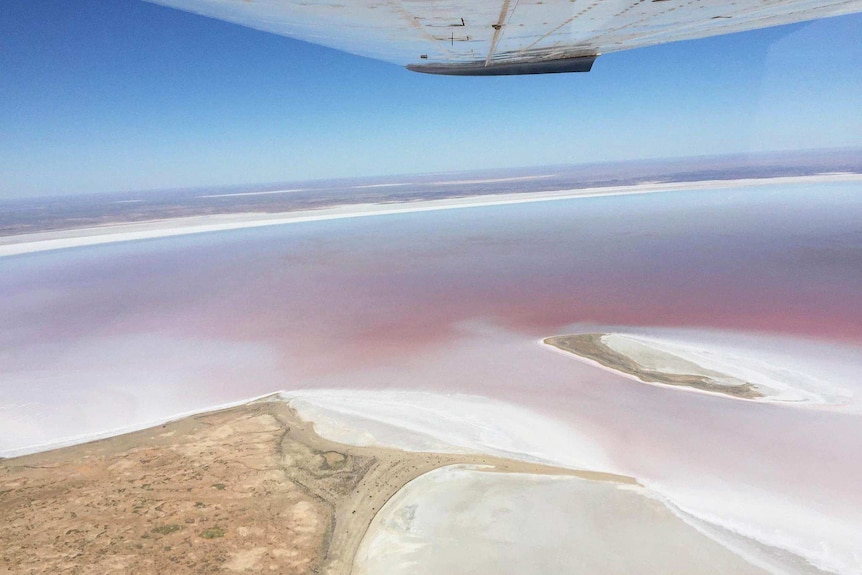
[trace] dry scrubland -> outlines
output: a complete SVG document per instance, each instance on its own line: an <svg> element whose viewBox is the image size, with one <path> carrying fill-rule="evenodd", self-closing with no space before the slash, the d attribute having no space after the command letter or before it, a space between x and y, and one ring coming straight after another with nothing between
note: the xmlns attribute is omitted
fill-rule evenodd
<svg viewBox="0 0 862 575"><path fill-rule="evenodd" d="M507 472L561 473L594 477L602 476L478 455L414 453L385 448L344 446L321 438L282 401L265 401L187 418L142 431L77 446L0 461L0 573L153 574L256 572L349 574L355 553L372 519L384 503L407 482L431 470L454 463L486 464Z"/></svg>

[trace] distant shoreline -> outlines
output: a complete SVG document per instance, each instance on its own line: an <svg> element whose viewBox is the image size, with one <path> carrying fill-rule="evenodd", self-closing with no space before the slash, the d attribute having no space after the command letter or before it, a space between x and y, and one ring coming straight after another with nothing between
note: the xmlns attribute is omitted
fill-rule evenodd
<svg viewBox="0 0 862 575"><path fill-rule="evenodd" d="M345 204L327 208L271 213L242 213L194 216L129 223L108 224L101 226L13 235L0 237L0 257L120 242L296 223L456 209L460 209L531 203L583 198L695 190L706 190L760 186L844 182L862 182L862 174L850 173L828 173L819 175L708 181L645 183L630 185L549 191L495 194L442 199L387 203Z"/></svg>

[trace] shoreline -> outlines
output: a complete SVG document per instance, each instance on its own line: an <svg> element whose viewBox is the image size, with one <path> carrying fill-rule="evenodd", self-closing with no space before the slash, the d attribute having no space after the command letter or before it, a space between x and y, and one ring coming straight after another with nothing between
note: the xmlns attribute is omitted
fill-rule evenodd
<svg viewBox="0 0 862 575"><path fill-rule="evenodd" d="M430 392L393 391L387 392L341 389L299 389L276 391L246 399L192 409L136 424L0 451L0 462L103 441L193 417L259 403L286 403L301 418L314 424L315 432L325 440L358 447L380 447L415 453L429 452L463 455L479 454L532 464L553 466L571 470L594 469L596 474L617 475L603 451L588 438L542 416L507 403L480 396L458 394L448 395ZM577 446L576 455L555 459L552 447L540 438L545 435L559 438L569 448ZM442 428L435 424L442 417L449 417L449 424ZM488 430L494 430L493 439L481 437Z"/></svg>
<svg viewBox="0 0 862 575"><path fill-rule="evenodd" d="M167 417L149 421L139 424L116 428L95 433L78 435L59 440L0 451L0 462L15 458L39 454L55 450L82 445L88 443L105 440L118 436L142 431L162 425L174 423L182 419L213 412L226 410L257 402L264 402L285 392L278 391L250 398L178 413Z"/></svg>
<svg viewBox="0 0 862 575"><path fill-rule="evenodd" d="M436 211L534 203L582 198L645 194L666 192L745 188L754 186L795 185L840 182L862 182L862 174L848 173L829 173L810 176L783 177L640 184L635 185L487 195L383 204L347 204L328 208L276 213L245 213L198 216L130 223L108 224L104 226L32 233L0 237L0 258L31 253L120 242L298 223Z"/></svg>
<svg viewBox="0 0 862 575"><path fill-rule="evenodd" d="M243 410L276 410L290 412L296 423L288 426L293 432L313 436L320 445L331 446L320 452L325 454L333 450L352 457L367 453L388 455L382 460L377 473L369 473L369 481L374 484L363 483L373 496L370 500L365 490L359 500L348 494L351 503L339 514L333 515L336 524L358 520L359 508L353 504L364 504L368 522L362 531L351 528L350 532L329 541L332 548L355 551L365 538L365 532L378 511L407 484L433 470L459 464L490 465L496 467L485 471L505 475L531 473L552 476L564 476L634 488L657 500L681 520L738 556L757 565L765 555L753 548L756 557L750 557L746 549L762 545L788 553L812 566L816 565L807 551L781 541L770 541L760 537L762 525L745 526L700 513L677 500L673 491L651 481L615 470L599 471L595 464L575 465L570 461L526 458L516 452L500 452L495 443L481 442L485 448L466 451L441 451L433 448L413 449L382 436L372 443L358 443L332 436L327 432L326 421L318 419L322 414L337 418L352 427L351 408L332 411L333 405L327 405L315 413L309 413L308 402L317 403L321 400L343 394L342 404L355 407L357 397L353 394L332 390L328 392L276 392L254 398L188 412L124 432L117 430L75 438L81 442L65 448L36 452L25 456L0 460L0 468L25 464L29 461L52 460L70 452L89 452L103 450L128 437L152 437L156 444L170 433L172 426L182 426L187 422ZM392 409L391 400L396 398L399 404L409 399L399 395L379 398L377 394L361 394L376 404L383 400L384 413ZM385 420L388 425L400 427L400 420L383 417L373 411L366 415L371 422ZM731 540L716 536L715 528L730 533ZM507 423L511 423L506 413L495 413ZM414 414L416 409L406 401L409 413ZM737 544L742 540L749 540L740 550ZM425 433L430 430L411 429L407 431ZM711 527L705 531L699 522ZM145 442L140 448L149 449ZM164 518L159 515L161 523L165 524ZM334 566L336 574L340 566Z"/></svg>
<svg viewBox="0 0 862 575"><path fill-rule="evenodd" d="M433 451L407 451L380 445L357 446L333 441L316 432L315 422L303 416L279 393L225 409L214 409L136 431L81 444L0 461L0 494L4 501L0 539L4 546L3 563L19 567L33 560L31 542L38 542L38 558L60 571L71 562L102 568L120 566L131 575L151 572L153 563L177 573L192 573L213 565L212 553L218 551L222 565L230 570L245 570L267 564L271 570L291 565L332 575L350 575L356 553L378 511L410 482L432 471L454 465L473 465L492 475L571 477L599 484L643 488L633 477L516 460L485 453L441 453ZM62 496L57 497L57 484L64 484ZM67 537L52 539L57 532L65 532ZM74 556L60 551L72 547Z"/></svg>
<svg viewBox="0 0 862 575"><path fill-rule="evenodd" d="M622 497L642 505L659 502L666 523L672 514L677 517L676 529L699 531L707 548L760 568L761 561L697 528L673 509L677 505L631 476L515 459L487 452L445 453L432 450L412 451L382 444L358 445L336 441L319 432L315 420L295 408L291 397L277 393L224 408L213 408L146 428L67 447L0 461L5 490L10 527L0 531L12 563L25 560L24 541L42 541L45 561L67 561L49 540L59 528L68 536L60 542L79 550L72 560L99 566L104 561L120 561L131 575L147 573L153 561L185 573L211 561L208 557L217 547L230 570L297 559L319 567L331 575L346 575L353 571L360 548L374 541L379 513L435 473L451 474L453 469L472 469L473 476L498 490L507 483L590 485L589 492L566 494L566 502L576 496L590 509L595 508L595 498ZM287 528L289 533L304 533L296 552L276 534ZM624 524L630 516L630 505L616 506L609 517ZM54 498L57 483L70 482L62 497ZM93 529L76 519L75 511L96 525ZM105 485L115 486L124 485L105 499ZM527 541L523 553L542 552ZM510 498L496 499L490 504L508 506ZM445 490L458 495L455 484Z"/></svg>

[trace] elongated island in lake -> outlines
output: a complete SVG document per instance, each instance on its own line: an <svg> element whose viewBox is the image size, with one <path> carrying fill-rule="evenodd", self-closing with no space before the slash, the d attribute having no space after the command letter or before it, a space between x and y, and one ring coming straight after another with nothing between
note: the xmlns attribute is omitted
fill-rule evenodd
<svg viewBox="0 0 862 575"><path fill-rule="evenodd" d="M730 375L711 370L673 354L646 345L632 338L617 334L587 333L585 334L563 335L546 338L543 343L596 362L606 367L637 378L644 382L687 387L703 391L722 394L737 398L756 399L764 397L756 385Z"/></svg>

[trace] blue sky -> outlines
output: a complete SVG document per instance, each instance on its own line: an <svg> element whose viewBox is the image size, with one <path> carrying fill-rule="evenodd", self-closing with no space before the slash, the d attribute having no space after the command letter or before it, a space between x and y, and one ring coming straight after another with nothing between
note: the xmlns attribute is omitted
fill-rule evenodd
<svg viewBox="0 0 862 575"><path fill-rule="evenodd" d="M254 183L321 178L587 162L755 151L862 145L862 14L601 56L589 74L494 78L448 78L411 73L396 66L134 0L4 0L0 18L0 197L10 197Z"/></svg>

